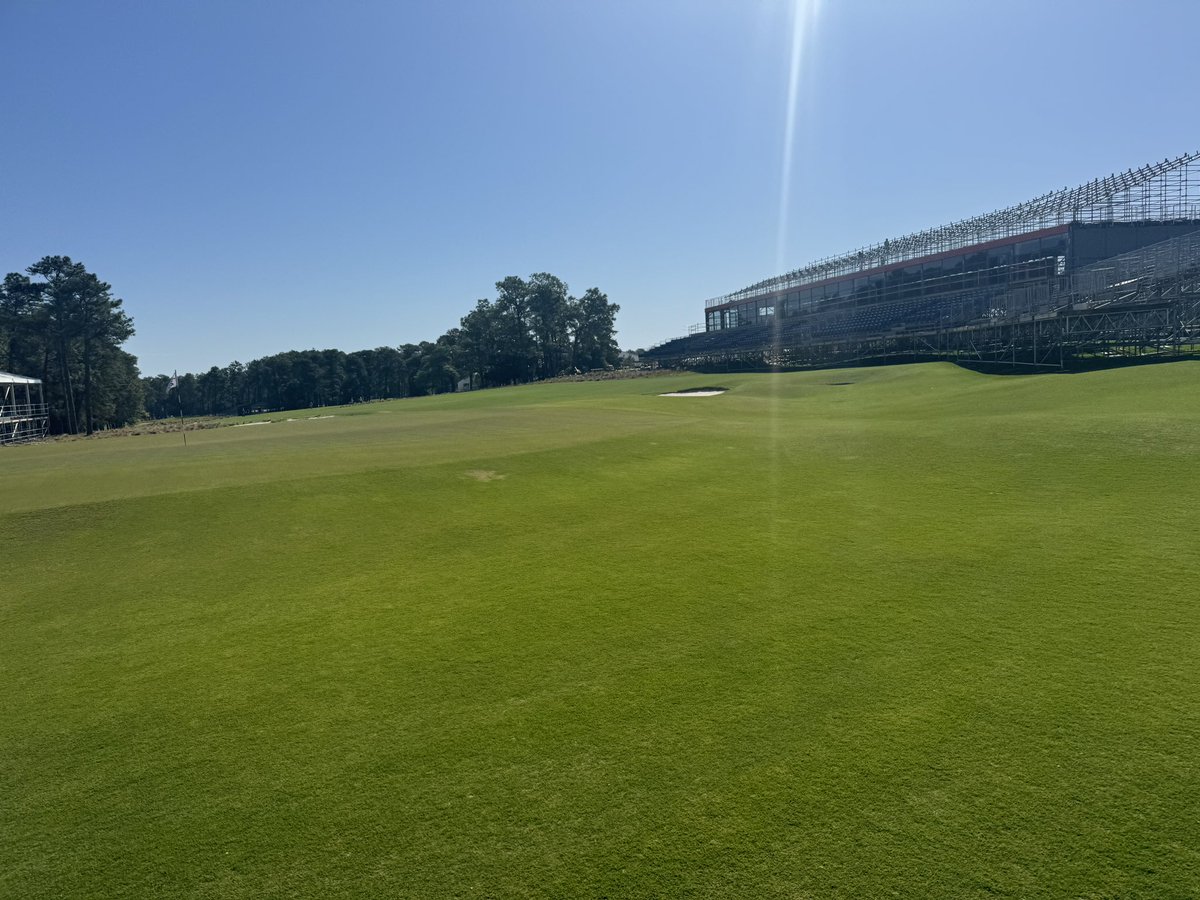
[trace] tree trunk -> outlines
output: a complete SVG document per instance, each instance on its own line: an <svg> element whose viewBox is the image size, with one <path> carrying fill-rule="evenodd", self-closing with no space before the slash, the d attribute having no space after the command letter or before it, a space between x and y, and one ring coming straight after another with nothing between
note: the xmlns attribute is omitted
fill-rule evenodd
<svg viewBox="0 0 1200 900"><path fill-rule="evenodd" d="M70 374L66 339L59 337L59 348L60 366L64 396L64 404L65 426L69 434L77 433L77 413Z"/></svg>
<svg viewBox="0 0 1200 900"><path fill-rule="evenodd" d="M85 329L83 346L84 366L84 410L86 435L93 435L94 425L92 393L92 360L91 341L88 333Z"/></svg>

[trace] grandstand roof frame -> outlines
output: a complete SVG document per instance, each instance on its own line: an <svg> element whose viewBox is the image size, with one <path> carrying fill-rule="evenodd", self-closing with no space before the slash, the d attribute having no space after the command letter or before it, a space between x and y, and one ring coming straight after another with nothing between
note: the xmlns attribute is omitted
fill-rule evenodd
<svg viewBox="0 0 1200 900"><path fill-rule="evenodd" d="M895 238L815 262L801 268L706 301L706 309L835 278L1041 230L1074 223L1087 224L1109 222L1164 221L1200 218L1200 151L1092 180L1075 188L1063 188L1010 207Z"/></svg>

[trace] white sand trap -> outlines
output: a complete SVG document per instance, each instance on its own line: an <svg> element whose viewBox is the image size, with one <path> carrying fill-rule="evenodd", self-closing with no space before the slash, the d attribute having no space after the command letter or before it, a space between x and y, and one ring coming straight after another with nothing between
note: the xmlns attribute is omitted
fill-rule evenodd
<svg viewBox="0 0 1200 900"><path fill-rule="evenodd" d="M308 417L308 420L317 420L334 418L336 416L332 415L327 415Z"/></svg>
<svg viewBox="0 0 1200 900"><path fill-rule="evenodd" d="M273 423L269 420L262 420L264 421L259 421L244 423L236 423L231 427L244 427L260 425L265 425Z"/></svg>
<svg viewBox="0 0 1200 900"><path fill-rule="evenodd" d="M658 395L664 397L709 397L721 395L727 391L721 390L700 390L698 391L687 391L665 393Z"/></svg>

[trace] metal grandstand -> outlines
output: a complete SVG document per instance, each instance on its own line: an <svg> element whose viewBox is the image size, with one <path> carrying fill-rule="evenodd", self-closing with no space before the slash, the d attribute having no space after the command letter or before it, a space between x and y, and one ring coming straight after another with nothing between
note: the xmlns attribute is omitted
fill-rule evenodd
<svg viewBox="0 0 1200 900"><path fill-rule="evenodd" d="M937 359L1061 367L1090 359L1134 355L1165 355L1200 352L1200 151L1093 181L1001 210L833 257L706 302L706 329L650 348L644 358L660 365L706 369L831 366L871 361Z"/></svg>
<svg viewBox="0 0 1200 900"><path fill-rule="evenodd" d="M1061 189L1004 209L878 243L837 256L825 258L798 269L706 301L706 308L785 290L829 278L852 274L892 263L910 260L1060 225L1111 222L1166 221L1200 219L1200 151L1094 180L1077 187Z"/></svg>
<svg viewBox="0 0 1200 900"><path fill-rule="evenodd" d="M0 444L23 443L43 439L48 430L48 410L44 398L42 380L0 371Z"/></svg>

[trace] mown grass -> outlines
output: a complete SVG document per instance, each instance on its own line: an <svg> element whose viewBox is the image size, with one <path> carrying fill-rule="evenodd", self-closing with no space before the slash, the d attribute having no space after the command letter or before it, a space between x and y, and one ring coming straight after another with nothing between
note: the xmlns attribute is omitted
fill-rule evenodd
<svg viewBox="0 0 1200 900"><path fill-rule="evenodd" d="M16 897L527 896L1198 896L1200 885L1200 605L1196 602L1200 365L1189 362L1067 376L990 377L940 365L719 378L731 391L717 398L658 398L658 391L712 384L714 376L532 387L357 407L359 415L196 432L185 451L177 434L6 449L0 456L0 537L6 577L0 608L0 895Z"/></svg>

